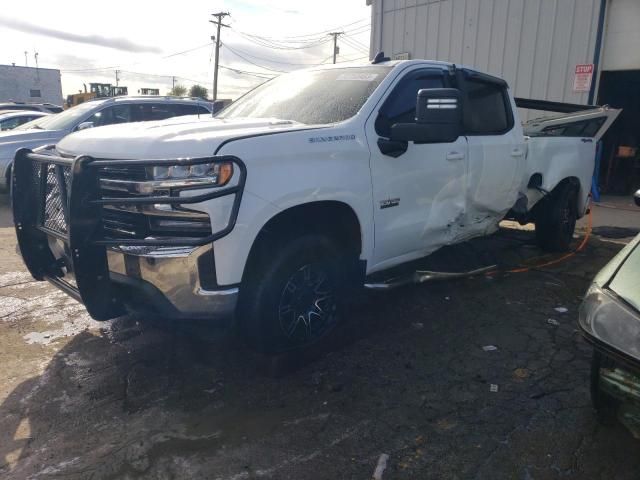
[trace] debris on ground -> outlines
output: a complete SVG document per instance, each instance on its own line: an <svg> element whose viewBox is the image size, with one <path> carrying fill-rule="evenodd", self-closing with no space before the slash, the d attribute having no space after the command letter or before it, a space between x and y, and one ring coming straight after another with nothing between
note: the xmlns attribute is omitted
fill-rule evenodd
<svg viewBox="0 0 640 480"><path fill-rule="evenodd" d="M417 330L420 330L424 328L424 323L420 322L414 322L413 324L412 322L412 327Z"/></svg>
<svg viewBox="0 0 640 480"><path fill-rule="evenodd" d="M371 480L382 480L384 472L387 467L387 463L389 459L389 455L384 453L380 455L377 464Z"/></svg>
<svg viewBox="0 0 640 480"><path fill-rule="evenodd" d="M556 307L554 310L559 313L563 314L568 312L568 309L565 307Z"/></svg>
<svg viewBox="0 0 640 480"><path fill-rule="evenodd" d="M495 384L491 384L490 387L490 392L493 393L497 393L499 390L499 386Z"/></svg>
<svg viewBox="0 0 640 480"><path fill-rule="evenodd" d="M528 369L524 368L517 368L514 372L514 376L518 379L525 379L529 377L530 373Z"/></svg>
<svg viewBox="0 0 640 480"><path fill-rule="evenodd" d="M549 325L555 326L559 326L560 324L561 323L552 318L547 319L547 321Z"/></svg>
<svg viewBox="0 0 640 480"><path fill-rule="evenodd" d="M487 352L492 351L497 351L498 349L499 348L493 345L487 345L482 347L483 351Z"/></svg>

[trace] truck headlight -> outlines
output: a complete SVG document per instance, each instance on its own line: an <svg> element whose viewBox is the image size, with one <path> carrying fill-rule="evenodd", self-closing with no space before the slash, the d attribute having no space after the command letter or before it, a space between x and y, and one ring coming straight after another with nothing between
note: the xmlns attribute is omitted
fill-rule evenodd
<svg viewBox="0 0 640 480"><path fill-rule="evenodd" d="M176 165L168 167L162 166L155 166L152 173L154 181L162 182L162 187L174 187L198 185L206 184L208 186L223 186L230 180L233 175L233 164L230 162L219 162L215 163L201 164L188 166Z"/></svg>

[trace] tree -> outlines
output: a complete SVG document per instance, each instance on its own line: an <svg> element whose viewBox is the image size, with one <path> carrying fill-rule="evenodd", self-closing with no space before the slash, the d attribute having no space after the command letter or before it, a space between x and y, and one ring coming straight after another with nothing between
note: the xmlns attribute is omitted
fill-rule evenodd
<svg viewBox="0 0 640 480"><path fill-rule="evenodd" d="M189 91L189 95L190 97L201 98L206 100L208 95L208 89L199 85L196 84L191 87Z"/></svg>
<svg viewBox="0 0 640 480"><path fill-rule="evenodd" d="M180 84L175 84L175 85L168 93L169 96L174 96L183 97L187 95L187 88Z"/></svg>

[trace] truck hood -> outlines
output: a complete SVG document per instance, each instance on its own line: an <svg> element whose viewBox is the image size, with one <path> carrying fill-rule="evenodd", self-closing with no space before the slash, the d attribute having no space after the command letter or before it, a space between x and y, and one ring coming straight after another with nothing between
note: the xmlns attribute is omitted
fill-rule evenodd
<svg viewBox="0 0 640 480"><path fill-rule="evenodd" d="M44 145L57 143L66 133L62 131L52 130L42 130L32 129L34 130L12 131L4 132L0 133L0 158L13 158L16 151L22 148L27 148L34 149Z"/></svg>
<svg viewBox="0 0 640 480"><path fill-rule="evenodd" d="M279 133L307 128L314 128L295 122L271 118L261 119L220 119L208 117L199 119L192 117L188 119L175 119L167 121L126 124L86 130L67 136L58 146L58 152L68 155L89 155L97 158L120 159L154 159L211 156L224 141L233 138L271 133Z"/></svg>

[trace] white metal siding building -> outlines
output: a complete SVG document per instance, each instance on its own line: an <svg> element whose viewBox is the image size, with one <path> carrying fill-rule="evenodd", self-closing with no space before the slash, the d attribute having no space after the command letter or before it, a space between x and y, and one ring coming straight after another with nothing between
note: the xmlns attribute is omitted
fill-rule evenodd
<svg viewBox="0 0 640 480"><path fill-rule="evenodd" d="M367 0L372 6L372 23L371 54L381 50L391 57L427 58L462 64L505 78L513 89L515 96L573 103L589 103L590 96L594 99L598 74L594 79L592 92L574 92L573 88L575 68L580 64L596 64L596 75L602 70L640 69L640 0Z"/></svg>
<svg viewBox="0 0 640 480"><path fill-rule="evenodd" d="M60 70L26 67L7 65L0 65L0 102L12 101L30 103L52 103L58 105L62 105L63 101L62 92Z"/></svg>

